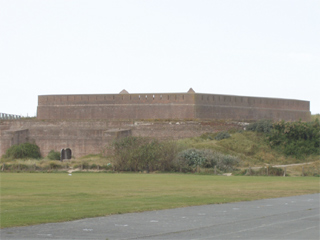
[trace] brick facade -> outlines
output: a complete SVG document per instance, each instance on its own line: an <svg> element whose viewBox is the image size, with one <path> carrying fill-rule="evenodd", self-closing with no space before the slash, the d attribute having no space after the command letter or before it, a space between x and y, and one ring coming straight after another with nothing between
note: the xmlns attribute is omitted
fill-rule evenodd
<svg viewBox="0 0 320 240"><path fill-rule="evenodd" d="M250 120L267 119L293 121L301 119L303 121L309 121L311 117L308 101L266 98L236 96L226 95L204 94L193 93L135 94L126 94L84 95L46 95L38 97L38 106L37 115L38 119L107 119L111 120L128 119L214 119Z"/></svg>

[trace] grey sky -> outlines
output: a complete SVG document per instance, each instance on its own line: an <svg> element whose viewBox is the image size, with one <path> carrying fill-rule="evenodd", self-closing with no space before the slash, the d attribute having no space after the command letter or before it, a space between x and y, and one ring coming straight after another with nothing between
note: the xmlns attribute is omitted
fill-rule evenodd
<svg viewBox="0 0 320 240"><path fill-rule="evenodd" d="M119 93L123 88L131 93L174 92L186 92L191 86L197 93L208 93L298 99L311 101L311 113L320 113L320 0L313 0L274 0L193 0L146 0L116 1L90 0L85 1L73 0L0 0L0 112L33 116L36 112L38 95L53 94L76 94Z"/></svg>

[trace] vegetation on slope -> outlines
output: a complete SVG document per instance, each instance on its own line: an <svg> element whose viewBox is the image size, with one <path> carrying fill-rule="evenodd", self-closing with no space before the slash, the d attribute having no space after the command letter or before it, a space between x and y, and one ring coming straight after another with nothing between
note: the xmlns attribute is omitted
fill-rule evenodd
<svg viewBox="0 0 320 240"><path fill-rule="evenodd" d="M223 140L217 141L214 139L217 134L204 134L199 137L180 140L179 142L184 145L198 149L207 149L237 156L242 159L244 164L249 164L254 165L263 163L268 164L279 164L300 163L308 161L315 161L319 159L319 143L320 139L319 132L320 132L319 121L318 120L309 123L297 122L280 122L272 124L268 121L262 121L252 124L246 128L252 131L230 131L231 137Z"/></svg>

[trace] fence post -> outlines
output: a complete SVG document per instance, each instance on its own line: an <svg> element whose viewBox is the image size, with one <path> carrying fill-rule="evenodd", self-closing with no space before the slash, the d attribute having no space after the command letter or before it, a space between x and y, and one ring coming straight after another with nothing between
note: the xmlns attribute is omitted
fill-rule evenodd
<svg viewBox="0 0 320 240"><path fill-rule="evenodd" d="M284 175L283 175L285 178L286 174L286 167L284 167Z"/></svg>
<svg viewBox="0 0 320 240"><path fill-rule="evenodd" d="M6 170L5 169L5 164L3 163L1 170L2 171Z"/></svg>
<svg viewBox="0 0 320 240"><path fill-rule="evenodd" d="M251 175L251 166L249 166L249 175Z"/></svg>
<svg viewBox="0 0 320 240"><path fill-rule="evenodd" d="M217 173L216 168L216 164L214 167L214 173L216 176Z"/></svg>
<svg viewBox="0 0 320 240"><path fill-rule="evenodd" d="M267 167L267 176L269 176L269 164Z"/></svg>
<svg viewBox="0 0 320 240"><path fill-rule="evenodd" d="M304 167L302 165L302 176L304 176Z"/></svg>

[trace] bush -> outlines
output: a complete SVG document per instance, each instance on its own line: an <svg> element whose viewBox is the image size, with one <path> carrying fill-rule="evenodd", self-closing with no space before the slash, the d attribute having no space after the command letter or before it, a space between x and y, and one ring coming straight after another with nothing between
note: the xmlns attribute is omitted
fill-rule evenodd
<svg viewBox="0 0 320 240"><path fill-rule="evenodd" d="M219 132L214 139L216 140L220 140L230 138L230 134L228 132L224 131L223 132Z"/></svg>
<svg viewBox="0 0 320 240"><path fill-rule="evenodd" d="M198 166L204 168L212 168L216 166L220 171L233 171L240 161L237 157L229 155L225 155L221 153L212 151L207 149L202 150L192 149L188 149L179 153L176 161L180 169L184 169L186 170L194 168Z"/></svg>
<svg viewBox="0 0 320 240"><path fill-rule="evenodd" d="M10 159L14 159L31 158L37 159L41 158L40 148L35 144L29 143L22 143L24 144L14 145L7 149L6 154L5 152L4 158Z"/></svg>
<svg viewBox="0 0 320 240"><path fill-rule="evenodd" d="M161 142L155 139L139 137L134 137L130 136L125 138L119 139L113 142L112 147L112 151L114 162L114 169L119 171L153 171L155 170L168 171L172 169L172 164L176 154L177 150L177 146L173 141Z"/></svg>
<svg viewBox="0 0 320 240"><path fill-rule="evenodd" d="M246 128L246 130L251 131L261 132L265 133L269 133L271 132L273 128L273 124L271 120L260 120L254 123L249 124Z"/></svg>
<svg viewBox="0 0 320 240"><path fill-rule="evenodd" d="M47 157L48 159L53 160L60 160L60 153L56 151L52 150L48 153Z"/></svg>
<svg viewBox="0 0 320 240"><path fill-rule="evenodd" d="M240 163L240 159L238 157L230 155L226 155L219 153L215 153L215 157L217 160L217 168L220 170L224 172L230 172L234 171L239 164Z"/></svg>
<svg viewBox="0 0 320 240"><path fill-rule="evenodd" d="M273 130L270 134L268 138L271 147L276 149L288 155L294 156L300 158L304 155L309 155L313 154L320 155L320 127L319 120L316 119L314 122L286 122L282 121L274 124Z"/></svg>
<svg viewBox="0 0 320 240"><path fill-rule="evenodd" d="M165 142L160 142L159 148L160 154L158 159L157 160L157 170L164 171L173 171L177 170L175 168L174 160L176 157L178 153L178 145L173 141L163 141Z"/></svg>

